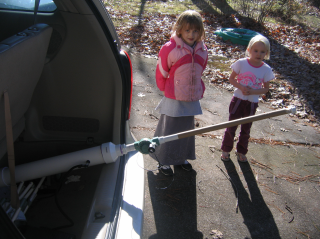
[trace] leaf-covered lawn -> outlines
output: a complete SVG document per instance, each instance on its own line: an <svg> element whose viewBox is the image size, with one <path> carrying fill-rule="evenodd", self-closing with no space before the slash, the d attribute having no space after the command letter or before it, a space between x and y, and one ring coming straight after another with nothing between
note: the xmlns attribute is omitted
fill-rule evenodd
<svg viewBox="0 0 320 239"><path fill-rule="evenodd" d="M209 59L208 66L205 71L203 79L208 82L225 88L229 90L233 90L232 85L229 84L228 80L230 73L230 65L238 59L244 57L245 47L241 45L236 45L229 42L225 42L218 36L214 34L216 30L223 27L242 28L254 30L259 32L266 36L270 40L271 46L271 59L266 62L273 68L276 78L271 83L271 88L268 94L262 97L261 101L268 102L273 108L280 108L292 105L297 106L297 112L296 117L302 118L311 123L315 126L319 126L320 106L320 35L319 30L314 30L305 26L301 26L297 25L293 26L268 23L262 26L253 20L232 15L228 17L206 13L202 13L206 34L206 38L205 42L208 48L209 54ZM171 32L171 28L176 19L176 15L169 15L157 13L144 13L142 17L132 16L125 12L116 11L108 7L106 7L113 19L125 19L123 23L116 27L122 45L148 57L156 57L161 46L170 39Z"/></svg>

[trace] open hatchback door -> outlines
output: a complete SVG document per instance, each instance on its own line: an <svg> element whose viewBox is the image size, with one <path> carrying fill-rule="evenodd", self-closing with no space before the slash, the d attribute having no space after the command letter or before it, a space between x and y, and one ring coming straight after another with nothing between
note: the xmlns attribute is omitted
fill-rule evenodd
<svg viewBox="0 0 320 239"><path fill-rule="evenodd" d="M129 123L132 94L132 70L129 55L121 49L119 40L111 19L103 3L98 0L53 0L33 1L1 0L0 5L0 160L0 201L0 238L34 238L75 238L79 239L104 238L140 238L142 230L144 195L143 155L136 150L115 158L113 162L94 163L94 158L110 152L102 152L100 145L111 142L115 145L134 143L129 127ZM21 165L28 165L22 170L18 170ZM45 160L50 159L50 164Z"/></svg>

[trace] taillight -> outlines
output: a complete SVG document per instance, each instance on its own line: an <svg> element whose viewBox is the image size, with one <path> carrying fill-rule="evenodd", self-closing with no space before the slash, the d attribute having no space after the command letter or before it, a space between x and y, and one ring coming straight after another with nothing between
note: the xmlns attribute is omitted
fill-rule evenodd
<svg viewBox="0 0 320 239"><path fill-rule="evenodd" d="M131 83L130 88L130 99L128 112L128 116L127 120L131 119L130 118L131 111L132 99L132 94L133 80L132 65L132 63L128 53L127 52L123 50L123 51L126 55L129 61L130 69L130 79Z"/></svg>

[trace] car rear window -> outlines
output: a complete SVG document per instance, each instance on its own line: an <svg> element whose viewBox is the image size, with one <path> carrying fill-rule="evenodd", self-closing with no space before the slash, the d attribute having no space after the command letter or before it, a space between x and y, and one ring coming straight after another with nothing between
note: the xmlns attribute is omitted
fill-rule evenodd
<svg viewBox="0 0 320 239"><path fill-rule="evenodd" d="M15 10L30 11L34 11L35 4L35 0L0 0L0 9ZM51 0L40 0L38 11L39 12L51 12L55 11L57 7L56 7L55 3Z"/></svg>

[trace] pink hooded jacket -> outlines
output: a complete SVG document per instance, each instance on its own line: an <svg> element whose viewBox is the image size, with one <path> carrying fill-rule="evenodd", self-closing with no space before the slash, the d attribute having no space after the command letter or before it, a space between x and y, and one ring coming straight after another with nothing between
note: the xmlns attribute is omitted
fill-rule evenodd
<svg viewBox="0 0 320 239"><path fill-rule="evenodd" d="M156 70L156 82L160 91L164 91L165 97L181 101L196 101L202 99L205 90L205 86L201 78L203 72L207 65L208 55L207 49L203 41L198 42L194 49L185 43L184 43L182 39L175 35L173 35L168 43L162 46L159 53L159 57Z"/></svg>

